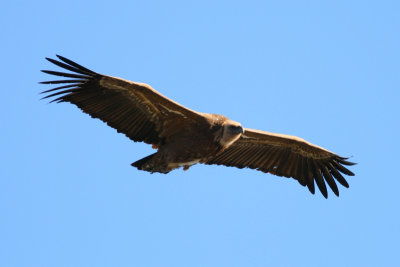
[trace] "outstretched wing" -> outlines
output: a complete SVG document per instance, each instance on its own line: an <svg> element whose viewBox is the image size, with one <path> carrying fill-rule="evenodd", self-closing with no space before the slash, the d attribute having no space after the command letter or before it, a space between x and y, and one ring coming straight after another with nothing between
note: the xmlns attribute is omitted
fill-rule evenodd
<svg viewBox="0 0 400 267"><path fill-rule="evenodd" d="M69 102L79 107L80 109L94 118L98 118L125 135L134 141L141 141L158 146L165 142L165 138L180 130L188 123L202 118L200 114L181 105L165 97L146 84L128 81L123 79L99 74L88 69L66 58L57 55L60 61L48 58L45 58L52 63L74 73L68 73L45 70L42 71L48 74L69 78L68 79L40 82L43 84L56 84L63 85L43 92L42 93L48 94L43 98L57 97L50 102Z"/></svg>
<svg viewBox="0 0 400 267"><path fill-rule="evenodd" d="M311 193L315 194L314 180L322 194L327 198L327 189L325 183L326 181L334 193L339 197L339 192L335 180L347 188L350 186L341 174L341 173L352 176L355 175L342 165L354 165L355 163L350 162L345 158L339 156L329 151L308 142L300 138L293 136L272 133L249 129L245 129L245 131L241 138L221 154L205 164L213 164L238 167L242 168L246 167L275 175L295 178L302 186L307 186Z"/></svg>

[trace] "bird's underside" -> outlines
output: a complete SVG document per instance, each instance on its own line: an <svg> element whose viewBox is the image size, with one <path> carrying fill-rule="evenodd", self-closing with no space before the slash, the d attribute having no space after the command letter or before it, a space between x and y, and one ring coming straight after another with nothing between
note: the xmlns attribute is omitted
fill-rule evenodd
<svg viewBox="0 0 400 267"><path fill-rule="evenodd" d="M186 170L195 163L213 164L255 169L267 173L296 179L302 186L307 186L311 193L315 192L314 180L323 195L327 197L326 182L334 193L339 197L339 192L336 181L345 187L350 187L342 174L355 175L343 165L354 165L346 159L297 137L243 128L240 123L231 120L221 115L202 113L191 110L160 94L148 85L96 73L76 63L58 55L59 61L47 58L52 63L71 72L67 73L63 72L44 70L45 73L66 78L65 79L42 82L44 84L58 84L58 87L42 92L48 94L43 98L56 97L50 102L69 102L76 105L84 112L94 118L98 118L136 142L144 142L156 148L157 152L131 164L136 168L151 172L167 173L174 169L182 167Z"/></svg>

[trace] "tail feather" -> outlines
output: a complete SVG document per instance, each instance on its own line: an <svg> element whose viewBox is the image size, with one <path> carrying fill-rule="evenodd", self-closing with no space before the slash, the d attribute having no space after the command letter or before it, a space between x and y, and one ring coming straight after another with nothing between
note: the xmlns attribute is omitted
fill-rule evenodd
<svg viewBox="0 0 400 267"><path fill-rule="evenodd" d="M144 166L147 162L151 160L156 153L152 154L135 162L130 165L134 167L135 167L140 170L146 170L148 167L147 168Z"/></svg>

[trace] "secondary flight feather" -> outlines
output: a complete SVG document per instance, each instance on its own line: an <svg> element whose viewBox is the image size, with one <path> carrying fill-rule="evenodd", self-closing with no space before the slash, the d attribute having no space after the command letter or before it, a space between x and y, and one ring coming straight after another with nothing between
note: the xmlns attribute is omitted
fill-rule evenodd
<svg viewBox="0 0 400 267"><path fill-rule="evenodd" d="M197 112L183 106L159 93L147 84L135 82L97 73L82 66L64 57L57 55L59 60L45 58L50 62L70 72L43 70L47 74L64 77L68 79L40 82L44 84L57 84L57 87L43 92L46 98L53 98L51 102L68 102L76 105L84 112L94 118L98 118L136 142L144 142L155 147L158 151L131 164L140 170L151 172L167 173L182 166L184 170L197 163L212 164L254 169L275 175L294 178L302 185L307 187L311 193L315 193L315 182L325 199L328 195L326 183L338 197L339 193L336 181L345 187L350 187L342 174L353 176L353 172L344 167L354 165L345 158L318 146L312 144L298 137L255 130L242 127L240 123L233 121L222 115Z"/></svg>

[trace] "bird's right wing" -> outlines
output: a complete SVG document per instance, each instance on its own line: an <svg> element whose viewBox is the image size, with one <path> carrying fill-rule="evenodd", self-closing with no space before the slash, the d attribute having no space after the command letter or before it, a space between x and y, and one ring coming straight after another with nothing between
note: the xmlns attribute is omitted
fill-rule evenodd
<svg viewBox="0 0 400 267"><path fill-rule="evenodd" d="M314 181L315 181L324 197L327 197L326 181L334 193L339 197L339 191L337 186L335 180L346 187L350 186L341 174L342 173L352 176L355 175L342 165L354 165L354 163L347 161L347 158L341 157L327 150L312 144L298 137L261 131L250 129L245 129L241 138L221 154L205 164L213 164L238 167L242 168L246 167L275 175L295 178L302 186L307 186L311 193L315 193Z"/></svg>
<svg viewBox="0 0 400 267"><path fill-rule="evenodd" d="M74 73L69 73L45 70L43 72L53 75L65 77L70 79L40 82L44 84L60 84L62 86L42 92L48 94L43 98L53 97L58 96L50 102L69 102L76 105L84 112L94 118L98 118L125 135L134 141L141 141L158 146L164 142L165 138L185 128L187 124L196 121L201 121L203 118L200 113L193 111L162 95L146 84L142 83L133 82L119 78L99 74L88 69L66 58L57 55L60 61L48 58L45 58L52 63Z"/></svg>

